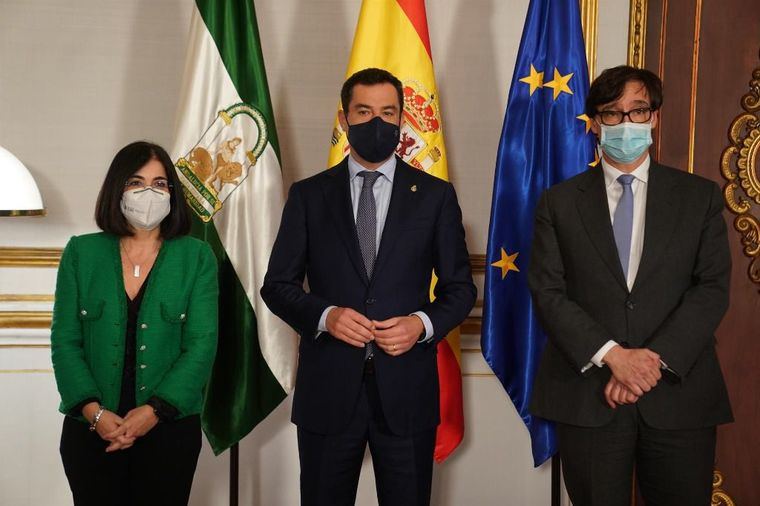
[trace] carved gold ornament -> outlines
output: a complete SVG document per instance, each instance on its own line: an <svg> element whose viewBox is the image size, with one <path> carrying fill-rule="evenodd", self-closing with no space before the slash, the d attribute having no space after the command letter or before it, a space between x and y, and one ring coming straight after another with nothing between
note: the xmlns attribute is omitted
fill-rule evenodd
<svg viewBox="0 0 760 506"><path fill-rule="evenodd" d="M723 152L721 158L721 172L727 182L724 188L724 199L729 210L736 215L734 226L741 234L741 240L744 254L751 259L748 269L749 278L755 283L760 284L760 138L760 67L754 69L749 84L750 91L741 98L742 111L733 121L729 128L729 138L730 144Z"/></svg>
<svg viewBox="0 0 760 506"><path fill-rule="evenodd" d="M723 476L721 472L715 469L713 477L713 490L711 500L711 506L736 506L736 504L730 496L721 488L723 483Z"/></svg>
<svg viewBox="0 0 760 506"><path fill-rule="evenodd" d="M630 0L629 15L628 49L627 64L637 68L644 68L645 53L647 9L648 5L648 0Z"/></svg>

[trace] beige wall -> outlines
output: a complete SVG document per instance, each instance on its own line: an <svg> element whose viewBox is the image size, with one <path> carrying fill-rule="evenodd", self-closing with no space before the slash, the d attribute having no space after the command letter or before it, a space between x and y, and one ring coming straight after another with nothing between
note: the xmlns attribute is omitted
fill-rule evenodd
<svg viewBox="0 0 760 506"><path fill-rule="evenodd" d="M11 151L29 167L40 187L49 214L44 218L0 219L0 246L63 246L70 235L95 230L92 215L97 191L115 150L134 139L147 138L171 148L192 1L183 0L0 0L0 144ZM494 164L507 96L528 0L427 0L428 19L449 157L449 172L459 194L471 253L485 253ZM286 184L324 169L338 92L344 76L360 2L356 0L256 0L256 5L280 143ZM463 361L467 434L461 449L445 464L436 468L434 503L443 505L548 504L549 469L532 470L528 436L508 399L478 353L478 336L465 336ZM55 411L56 395L46 348L0 348L0 454L25 457L0 461L0 504L37 505L68 504L68 492L56 451L60 420ZM294 430L288 421L289 403L285 403L247 438L241 446L241 497L244 504L296 504L298 472ZM624 62L626 53L628 0L600 0L598 69ZM227 457L215 458L204 450L195 482L192 505L224 504L227 487ZM53 293L53 270L0 268L0 293ZM46 344L47 334L0 330L0 344ZM371 473L363 473L359 504L374 504Z"/></svg>

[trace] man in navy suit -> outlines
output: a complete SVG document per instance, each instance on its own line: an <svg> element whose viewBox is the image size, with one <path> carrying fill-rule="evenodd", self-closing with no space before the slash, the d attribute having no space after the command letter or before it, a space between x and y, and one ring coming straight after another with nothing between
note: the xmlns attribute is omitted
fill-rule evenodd
<svg viewBox="0 0 760 506"><path fill-rule="evenodd" d="M537 207L529 280L539 318L549 338L537 373L531 405L532 414L555 421L565 482L574 506L630 506L634 468L646 505L685 506L710 504L717 424L732 421L732 412L717 357L714 333L728 306L730 259L721 193L715 182L653 162L648 154L663 97L661 80L650 71L623 65L606 70L591 84L585 107L602 152L601 165L546 190Z"/></svg>
<svg viewBox="0 0 760 506"><path fill-rule="evenodd" d="M292 185L261 293L269 308L300 334L300 355L291 420L298 426L302 505L349 505L354 503L363 456L369 442L380 505L429 505L436 426L439 422L439 393L435 345L465 319L475 302L476 290L472 280L460 208L452 185L411 167L393 154L398 143L404 102L401 82L387 71L369 68L352 75L342 86L339 120L348 137L352 153L334 167ZM434 302L430 302L429 289L433 270L438 278Z"/></svg>

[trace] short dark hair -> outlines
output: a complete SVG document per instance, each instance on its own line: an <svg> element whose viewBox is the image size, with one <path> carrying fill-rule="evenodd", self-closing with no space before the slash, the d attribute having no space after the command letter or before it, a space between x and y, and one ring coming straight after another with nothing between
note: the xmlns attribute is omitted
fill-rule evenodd
<svg viewBox="0 0 760 506"><path fill-rule="evenodd" d="M404 101L403 86L400 80L392 74L386 70L377 68L367 68L358 71L349 77L344 83L341 90L341 102L344 113L348 114L348 110L352 97L353 89L357 84L366 85L373 85L387 83L393 85L397 92L399 101L399 113L403 112Z"/></svg>
<svg viewBox="0 0 760 506"><path fill-rule="evenodd" d="M188 234L190 230L190 217L181 184L178 178L173 164L167 152L159 145L145 141L138 141L125 146L117 153L112 161L98 195L95 212L96 223L103 231L120 236L130 236L134 234L121 210L121 200L125 185L130 178L151 160L157 160L163 165L170 188L170 213L160 224L161 238L168 239Z"/></svg>
<svg viewBox="0 0 760 506"><path fill-rule="evenodd" d="M585 103L585 112L588 117L592 118L599 113L599 107L617 100L621 97L628 82L640 82L646 88L652 110L657 110L661 107L663 99L662 92L662 83L659 77L651 71L626 65L622 65L604 70L591 84Z"/></svg>

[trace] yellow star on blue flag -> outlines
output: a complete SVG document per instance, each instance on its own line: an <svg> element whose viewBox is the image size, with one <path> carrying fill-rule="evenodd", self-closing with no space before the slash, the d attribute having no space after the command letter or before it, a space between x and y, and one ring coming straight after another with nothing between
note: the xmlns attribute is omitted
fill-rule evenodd
<svg viewBox="0 0 760 506"><path fill-rule="evenodd" d="M553 99L556 100L562 92L572 95L574 93L571 89L568 84L574 73L569 73L563 76L555 66L554 73L554 80L544 83L544 87L548 87L553 89Z"/></svg>
<svg viewBox="0 0 760 506"><path fill-rule="evenodd" d="M513 271L520 272L520 269L516 266L515 261L520 252L516 252L509 256L504 249L505 248L501 248L501 256L500 260L492 263L491 266L496 267L501 269L501 276L503 280L509 271Z"/></svg>
<svg viewBox="0 0 760 506"><path fill-rule="evenodd" d="M585 132L587 135L591 128L592 122L591 118L589 118L585 113L580 115L576 116L576 120L577 118L585 123Z"/></svg>
<svg viewBox="0 0 760 506"><path fill-rule="evenodd" d="M544 72L538 72L532 64L530 66L530 74L520 79L520 82L527 83L529 86L529 93L531 97L537 88L543 88L544 85L543 80L544 76Z"/></svg>

